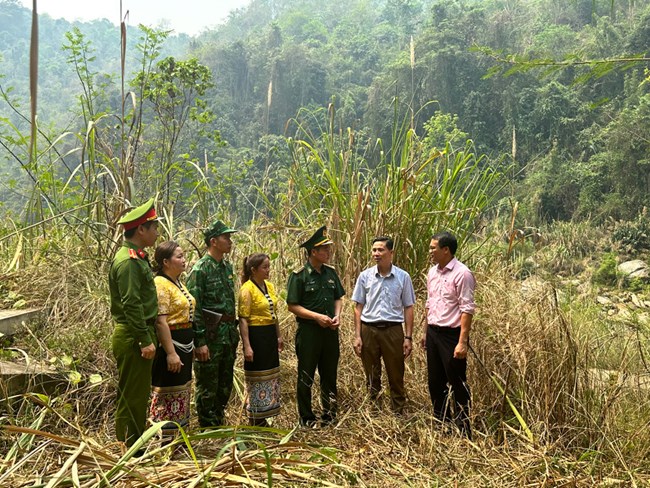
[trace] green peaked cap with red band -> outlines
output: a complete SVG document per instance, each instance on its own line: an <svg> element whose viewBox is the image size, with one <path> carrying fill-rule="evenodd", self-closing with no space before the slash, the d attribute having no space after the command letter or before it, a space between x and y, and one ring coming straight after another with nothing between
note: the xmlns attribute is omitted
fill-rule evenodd
<svg viewBox="0 0 650 488"><path fill-rule="evenodd" d="M127 231L138 227L138 226L150 221L159 220L156 212L153 197L151 199L127 213L118 220L118 224L123 225L125 231Z"/></svg>

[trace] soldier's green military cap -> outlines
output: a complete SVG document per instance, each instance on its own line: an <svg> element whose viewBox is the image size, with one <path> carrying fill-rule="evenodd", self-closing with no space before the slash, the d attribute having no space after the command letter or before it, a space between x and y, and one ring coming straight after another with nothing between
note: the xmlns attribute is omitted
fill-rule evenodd
<svg viewBox="0 0 650 488"><path fill-rule="evenodd" d="M322 226L306 241L299 246L306 249L308 253L309 252L316 247L333 244L328 235L326 226Z"/></svg>
<svg viewBox="0 0 650 488"><path fill-rule="evenodd" d="M118 220L118 224L123 225L125 231L136 228L140 225L150 221L158 220L155 208L154 200L152 197L150 200L130 211L124 215Z"/></svg>
<svg viewBox="0 0 650 488"><path fill-rule="evenodd" d="M210 239L214 237L217 237L223 234L235 233L237 230L230 228L224 224L221 220L217 220L210 226L204 230L204 240L207 246L209 245Z"/></svg>

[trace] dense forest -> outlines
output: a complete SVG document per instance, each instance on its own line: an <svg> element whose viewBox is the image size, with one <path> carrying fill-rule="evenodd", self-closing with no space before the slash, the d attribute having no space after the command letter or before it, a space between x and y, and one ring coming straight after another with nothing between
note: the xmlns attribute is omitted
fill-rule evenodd
<svg viewBox="0 0 650 488"><path fill-rule="evenodd" d="M282 191L291 156L285 137L351 129L355 135L355 148L372 167L380 156L372 141L380 140L387 149L400 126L408 125L431 147L462 146L471 138L476 151L507 173L511 183L502 196L519 201L521 219L532 225L551 220L633 218L648 204L648 96L645 52L650 42L650 1L468 0L438 1L428 0L253 0L248 7L233 12L226 23L193 39L149 28L127 30L126 88L133 91L141 119L136 186L152 171L165 171L178 162L190 162L215 169L211 177L237 218L247 222L263 209L252 187L263 185L268 196ZM65 132L84 134L89 121L120 109L120 29L107 21L75 23L42 15L40 19L39 127L52 141ZM8 212L24 208L19 181L27 181L16 160L26 161L24 142L29 108L28 79L31 12L11 0L1 0L0 11L1 87L5 99L0 129L3 202ZM66 180L80 159L70 139L61 142L56 171ZM171 190L183 195L186 182Z"/></svg>

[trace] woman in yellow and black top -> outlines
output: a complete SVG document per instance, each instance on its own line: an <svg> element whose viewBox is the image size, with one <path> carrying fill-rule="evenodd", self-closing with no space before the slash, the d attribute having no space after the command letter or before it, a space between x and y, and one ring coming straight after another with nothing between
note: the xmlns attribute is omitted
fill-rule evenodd
<svg viewBox="0 0 650 488"><path fill-rule="evenodd" d="M254 253L243 260L242 285L239 292L238 309L241 336L243 345L245 378L247 391L247 399L246 410L252 425L267 425L266 419L280 413L280 378L279 353L283 348L283 342L280 332L277 316L277 299L273 285L268 280L270 272L270 259L266 254Z"/></svg>
<svg viewBox="0 0 650 488"><path fill-rule="evenodd" d="M193 344L194 335L192 324L195 307L195 299L181 282L180 277L187 266L182 249L175 241L167 241L157 247L154 255L157 267L157 274L154 280L158 298L158 316L156 322L156 329L158 344L152 370L152 392L150 415L153 421L169 421L162 427L163 437L167 439L176 435L178 428L175 423L185 427L189 424L192 374Z"/></svg>

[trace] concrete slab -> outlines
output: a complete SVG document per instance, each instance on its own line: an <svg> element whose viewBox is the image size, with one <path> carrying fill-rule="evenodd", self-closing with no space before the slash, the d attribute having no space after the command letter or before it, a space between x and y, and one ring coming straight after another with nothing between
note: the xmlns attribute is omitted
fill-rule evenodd
<svg viewBox="0 0 650 488"><path fill-rule="evenodd" d="M13 362L0 360L0 414L4 410L11 411L11 404L20 399L16 396L29 392L51 394L55 393L58 387L65 385L65 380L50 367L36 362L30 362L28 365L23 362Z"/></svg>
<svg viewBox="0 0 650 488"><path fill-rule="evenodd" d="M18 330L22 323L29 321L37 317L41 311L41 309L33 308L28 309L16 310L0 310L0 333L7 335L13 335Z"/></svg>
<svg viewBox="0 0 650 488"><path fill-rule="evenodd" d="M650 375L646 373L636 374L625 373L615 370L609 370L594 368L587 369L587 386L605 389L607 388L616 387L644 391L650 390Z"/></svg>

